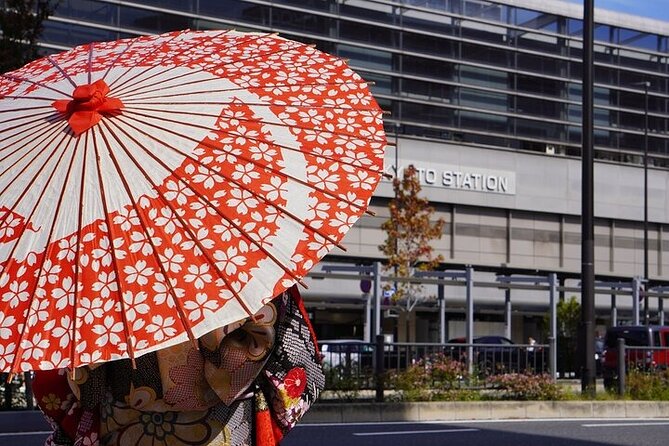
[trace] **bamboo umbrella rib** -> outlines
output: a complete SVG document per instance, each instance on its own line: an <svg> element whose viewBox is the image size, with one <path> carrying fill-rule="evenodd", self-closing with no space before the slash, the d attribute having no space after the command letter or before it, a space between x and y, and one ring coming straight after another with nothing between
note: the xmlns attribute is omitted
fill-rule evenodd
<svg viewBox="0 0 669 446"><path fill-rule="evenodd" d="M53 218L45 246L46 247L39 271L38 276L39 278L43 271L44 265L48 256L49 248L59 216L65 196L65 191L72 169L77 151L78 140L74 140L75 146L67 170L65 180L62 184ZM14 373L18 372L18 359L23 351L23 341L26 337L29 330L29 324L30 316L33 311L33 303L36 297L36 293L39 286L39 280L37 280L31 294L29 301L29 312L20 332L15 355L11 363L10 371ZM42 189L35 205L26 220L30 221L38 208L38 204L44 196L45 192L49 189L49 185L53 179L56 172L67 151L68 147L73 140L67 138L63 134L56 148L60 147L63 143L67 141L54 167L49 176L45 185ZM19 246L20 236L11 250L10 262L14 262L14 251ZM31 182L32 183L37 177L36 175ZM75 281L74 285L75 289L77 285ZM21 235L25 234L25 229Z"/></svg>
<svg viewBox="0 0 669 446"><path fill-rule="evenodd" d="M15 141L4 145L0 150L0 155L7 150L18 146L18 151L25 146L27 137L30 136L31 140L26 142L32 142L40 132L49 130L57 128L53 126L58 123L54 119L54 122L44 122L31 128L30 133L26 135L23 131L19 130L18 132L0 138L0 143L4 143L9 140L18 136L24 137ZM63 122L61 126L57 127L60 130L66 130L66 123ZM13 152L8 155L6 155L0 159L4 160L4 159L16 152ZM16 129L27 126L27 123L15 128Z"/></svg>
<svg viewBox="0 0 669 446"><path fill-rule="evenodd" d="M278 266L294 279L302 285L306 287L306 285L271 253L261 244L247 233L243 228L228 216L223 213L215 206L199 191L195 189L186 181L182 177L173 176L180 182L188 187L201 202L216 212L218 216L224 219L246 239L264 253ZM118 130L122 132L146 153L165 169L170 170L168 166L158 157L147 149L135 138L130 135L121 127L115 124ZM208 255L205 248L200 248L210 263L220 276L239 301L243 308L247 309L243 300L228 283L227 279ZM161 141L149 134L126 122L123 122L128 126L177 153L182 154L179 150L163 141ZM137 167L154 187L158 194L165 198L158 191L158 185L152 182L146 172L140 164L136 163ZM172 211L176 215L181 218L168 200L162 199L165 203ZM197 237L189 229L189 234L195 243ZM184 223L184 230L188 230L188 225ZM249 316L254 314L248 310ZM134 160L129 153L127 155Z"/></svg>
<svg viewBox="0 0 669 446"><path fill-rule="evenodd" d="M0 138L0 142L4 142L12 138L19 136L22 138L12 144L3 146L0 150L0 153L15 144L21 142L27 138L37 133L38 129L44 126L51 126L59 121L56 113L48 113L44 116L49 119L34 121L36 120L28 121L24 121L11 126L5 127L0 131L0 136L8 132L17 130L19 131ZM8 120L8 122L12 122L16 120ZM36 125L38 121L42 121L40 123ZM25 130L29 128L29 132Z"/></svg>
<svg viewBox="0 0 669 446"><path fill-rule="evenodd" d="M125 303L123 297L123 290L124 288L118 265L118 260L114 245L114 237L112 233L113 226L110 215L106 193L102 176L101 160L100 153L95 135L100 129L93 128L93 147L95 155L97 180L100 193L100 200L105 218L105 223L107 234L109 241L109 252L112 259L112 264L116 281L117 291L122 308L122 316L124 327L124 333L126 336L128 353L133 369L136 367L135 354L135 349L133 343L132 332L132 328L127 325L127 320L125 312Z"/></svg>
<svg viewBox="0 0 669 446"><path fill-rule="evenodd" d="M88 84L92 84L92 61L94 49L94 42L91 42L89 45L88 61L87 68L87 74Z"/></svg>
<svg viewBox="0 0 669 446"><path fill-rule="evenodd" d="M156 109L149 108L143 109L135 105L159 105L164 106L187 105L218 106L236 104L240 103L238 99L234 98L228 101L183 101L173 102L175 101L165 102L152 101L142 102L139 100L123 100L124 104L132 104L134 109L139 109L153 112L158 111L169 113L184 113L178 111L154 108ZM280 103L284 101L275 103L263 102L252 102L244 101L242 105L253 106L274 107L310 109L336 110L345 111L351 111L375 113L379 115L384 114L381 110L374 108L359 108L345 107L333 105L312 105L300 103ZM220 114L213 115L199 114L203 116L214 116L221 117ZM198 113L192 113L198 115Z"/></svg>
<svg viewBox="0 0 669 446"><path fill-rule="evenodd" d="M224 63L205 69L201 67L197 69L188 71L166 79L160 79L156 82L146 85L140 83L173 70L178 66L168 67L161 72L149 77L141 79L141 82L138 82L133 85L134 89L116 89L113 94L120 95L124 95L131 94L141 89L140 93L160 91L162 89L160 86L166 83L181 79L185 77L191 76L220 69L225 66L232 65L245 61L252 60L259 56L255 54L251 56ZM260 55L265 56L284 53L298 48L304 45L295 45L289 48L282 48L271 52L263 53ZM215 80L219 80L215 77L200 79L194 81L184 82L180 82L179 85L190 85ZM158 86L158 88L151 90L147 90L147 88ZM300 67L298 66L292 67L286 66L287 69ZM250 71L251 73L263 70Z"/></svg>
<svg viewBox="0 0 669 446"><path fill-rule="evenodd" d="M141 63L161 49L162 46L168 43L185 34L185 30L172 36L164 42L159 45L154 45L140 60L135 62L132 67L125 67L126 69L124 72L108 84L110 89L116 88L119 81L131 72L132 68L136 67L141 65ZM122 52L123 55L128 48L125 48ZM120 59L116 58L115 62ZM109 74L108 71L105 76Z"/></svg>
<svg viewBox="0 0 669 446"><path fill-rule="evenodd" d="M22 83L26 83L34 85L53 91L62 95L66 97L70 97L70 95L61 90L55 88L47 84L41 82L28 79L18 76L11 74L0 74L0 78L1 77L14 81ZM25 97L21 95L14 97L21 98ZM7 95L5 97L12 97Z"/></svg>
<svg viewBox="0 0 669 446"><path fill-rule="evenodd" d="M353 202L343 197L334 194L324 189L309 183L292 175L287 174L269 166L258 163L259 162L243 155L237 155L237 157L246 161L262 167L284 178L289 179L320 193L340 201L358 209L364 209L364 205ZM205 141L199 141L189 136L180 134L171 129L135 119L135 121L151 126L158 129L175 135L193 142L197 144L201 144L214 149L220 149ZM193 127L202 127L187 121L186 123L172 120L162 119L161 121L184 125L189 125ZM151 116L135 113L138 115L147 118L154 118ZM117 117L120 118L121 114Z"/></svg>
<svg viewBox="0 0 669 446"><path fill-rule="evenodd" d="M382 170L378 169L373 169L364 165L346 161L318 153L304 150L275 143L270 144L280 148L316 157L325 160L333 161L375 174L383 174ZM243 122L255 122L279 127L296 128L304 130L312 130L303 126L295 126L287 124L283 122L273 122L262 120L256 120L245 118L236 117L233 119ZM189 116L199 116L217 118L221 114L211 114L195 112L189 112ZM183 112L172 110L160 110L161 113L172 114L183 114ZM144 111L151 112L156 110L138 107L132 107L131 111L139 110ZM337 136L354 136L336 132L327 132ZM243 136L239 134L226 131L221 129L220 131L234 136ZM262 142L268 141L244 136L247 139ZM362 140L366 140L366 138L359 138Z"/></svg>
<svg viewBox="0 0 669 446"><path fill-rule="evenodd" d="M153 96L142 96L142 94L129 97L119 96L124 102L131 103L133 99L147 100L148 99L161 99L177 97L189 97L206 94L227 93L238 91L261 90L303 87L320 87L341 86L345 85L349 86L366 84L365 82L347 81L342 82L321 82L294 84L286 83L269 84L247 87L240 86L232 88L211 89L182 92L171 94L164 94ZM206 80L216 80L214 77ZM154 91L164 91L162 88Z"/></svg>
<svg viewBox="0 0 669 446"><path fill-rule="evenodd" d="M50 105L43 105L45 106L24 107L12 109L0 109L0 114L5 113L10 113L30 111L37 110L49 110L53 111L53 107ZM15 117L8 121L4 121L0 122L1 123L10 122L15 119ZM41 99L47 100L51 100L53 99L43 98ZM37 116L36 114L31 116Z"/></svg>
<svg viewBox="0 0 669 446"><path fill-rule="evenodd" d="M128 80L119 86L115 86L114 90L114 94L122 94L130 87L134 88L134 91L139 88L146 88L147 86L140 87L143 83L169 72L180 67L176 65L167 67L160 65L153 65L146 72L153 70L155 68L163 68L163 70L141 78L135 78L136 82L128 84ZM160 85L162 83L182 78L183 76L200 73L206 71L202 68L197 68L199 69L189 71L188 73L181 74L169 79L160 79L157 83L149 84L148 86ZM268 33L259 35L245 36L241 43L246 44L255 40L269 36L272 34ZM193 49L198 43L196 39L192 39L193 44L176 53L181 55ZM228 47L240 46L240 42L235 41L220 50L220 52L224 51ZM227 30L220 33L216 36L216 38L231 32L231 30ZM233 62L227 62L220 65L226 65L230 63L237 63L240 61L247 60L242 58Z"/></svg>
<svg viewBox="0 0 669 446"><path fill-rule="evenodd" d="M192 156L185 154L175 147L164 142L152 135L129 123L124 121L124 124L136 131L168 148L181 156L185 156L195 164L206 169L210 173L247 191L260 200L285 214L290 218L344 251L347 250L341 245L336 240L303 221L283 207L277 205L263 196L253 191L248 189L239 182L231 177L211 169L211 168ZM265 248L249 235L237 224L204 197L202 193L195 189L187 182L180 178L181 182L190 188L203 203L214 209L219 217L223 218L242 234L245 234L245 238L261 250L282 269L295 280L304 285L300 277L291 272L289 268L284 265L272 254L264 249ZM149 155L164 168L169 169L162 160L150 151L144 151ZM124 130L118 126L116 127L130 138L133 138ZM135 140L136 144L140 144Z"/></svg>
<svg viewBox="0 0 669 446"><path fill-rule="evenodd" d="M130 72L131 68L137 67L151 55L155 53L157 50L161 50L163 46L186 33L182 32L169 39L165 42L161 42L160 45L155 45L140 61L136 62L133 66L128 68L124 73L109 84L109 88L115 91L122 91L127 84L134 85L145 81L154 77L160 74L145 75L155 68L164 66L159 64L148 67L147 66L144 72L145 76L140 77L136 76L126 80L119 84L118 83L120 79ZM177 52L173 53L173 56L181 55L200 43L193 38L188 44ZM230 30L223 30L214 37L219 37L230 32ZM167 69L170 70L176 67L176 66Z"/></svg>
<svg viewBox="0 0 669 446"><path fill-rule="evenodd" d="M39 144L34 147L24 154L14 163L8 168L0 174L0 176L7 172L15 173L16 176L10 180L8 184L0 192L0 196L5 196L7 191L15 182L19 180L22 174L34 163L38 161L37 157L31 158L25 166L19 172L13 172L13 168L17 163L30 155L30 153L39 148ZM38 170L30 181L25 186L12 205L7 207L12 213L15 211L16 207L27 193L29 188L37 179L46 166L44 163ZM51 144L55 141L58 132L58 128L54 129L50 129L51 131L49 135L43 139L51 138L47 144ZM0 221L0 226L4 225L10 213L7 213ZM67 135L63 132L62 138L58 145L60 145Z"/></svg>
<svg viewBox="0 0 669 446"><path fill-rule="evenodd" d="M68 80L71 85L76 89L77 85L74 81L54 59L50 56L46 56L46 58L63 76L66 80ZM66 94L66 96L70 96L68 95Z"/></svg>
<svg viewBox="0 0 669 446"><path fill-rule="evenodd" d="M105 143L108 154L114 165L119 179L130 201L132 208L137 215L144 234L151 247L153 255L165 279L179 317L180 321L187 333L190 340L196 345L197 341L191 329L187 318L175 291L170 283L169 278L159 257L158 251L148 230L148 227L142 215L143 215L133 196L129 185L121 167L112 149L107 133L102 131L102 127L106 129L110 136L113 137L123 150L127 152L125 145L111 130L103 120L100 134ZM120 285L121 278L117 275L117 280Z"/></svg>

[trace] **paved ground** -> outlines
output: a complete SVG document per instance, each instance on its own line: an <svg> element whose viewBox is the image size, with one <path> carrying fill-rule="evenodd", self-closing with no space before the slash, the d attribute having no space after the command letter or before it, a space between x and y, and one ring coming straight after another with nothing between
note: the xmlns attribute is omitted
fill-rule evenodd
<svg viewBox="0 0 669 446"><path fill-rule="evenodd" d="M463 446L517 446L521 445L560 446L666 446L669 435L669 419L579 420L498 420L459 422L327 424L300 425L282 442L282 446L340 446L344 444L348 446L430 446L434 445Z"/></svg>

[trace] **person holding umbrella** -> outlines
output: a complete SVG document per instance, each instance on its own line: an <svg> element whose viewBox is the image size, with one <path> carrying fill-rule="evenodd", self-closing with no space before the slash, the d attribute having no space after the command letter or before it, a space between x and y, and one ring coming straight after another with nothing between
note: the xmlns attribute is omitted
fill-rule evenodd
<svg viewBox="0 0 669 446"><path fill-rule="evenodd" d="M84 45L61 54L45 57L0 77L0 367L3 372L37 371L36 388L40 403L60 427L51 444L122 444L131 432L152 444L243 444L249 436L232 427L244 422L257 444L272 444L293 425L322 389L322 374L317 367L318 351L295 288L319 260L340 243L350 227L364 213L383 170L385 139L381 112L363 80L341 60L306 45L268 34L227 31L181 31L159 35ZM185 425L196 438L183 438Z"/></svg>

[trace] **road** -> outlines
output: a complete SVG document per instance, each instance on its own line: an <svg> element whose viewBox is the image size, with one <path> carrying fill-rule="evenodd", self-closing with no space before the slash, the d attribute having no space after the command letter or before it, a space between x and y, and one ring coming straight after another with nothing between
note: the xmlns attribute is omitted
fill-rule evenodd
<svg viewBox="0 0 669 446"><path fill-rule="evenodd" d="M520 446L666 446L669 435L669 419L582 420L516 420L422 423L382 423L298 425L285 439L282 446L367 446ZM0 434L0 446L43 446L47 433L37 429L32 432L16 432L20 429L4 429Z"/></svg>
<svg viewBox="0 0 669 446"><path fill-rule="evenodd" d="M548 446L666 446L669 436L669 419L644 419L608 420L533 420L421 423L385 423L300 425L287 436L281 446L340 446L344 444L348 446L447 446L529 446L533 445Z"/></svg>

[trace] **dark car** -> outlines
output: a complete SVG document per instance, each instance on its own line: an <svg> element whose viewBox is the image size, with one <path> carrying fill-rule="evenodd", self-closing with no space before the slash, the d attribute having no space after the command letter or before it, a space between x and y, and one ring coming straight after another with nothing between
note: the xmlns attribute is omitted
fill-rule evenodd
<svg viewBox="0 0 669 446"><path fill-rule="evenodd" d="M665 369L669 368L669 326L651 326L624 326L610 327L607 331L604 341L604 348L602 366L602 374L605 388L612 388L617 381L618 369L618 338L624 339L626 349L625 360L626 370L633 368L644 370Z"/></svg>
<svg viewBox="0 0 669 446"><path fill-rule="evenodd" d="M542 372L546 370L546 362L544 358L544 349L540 346L517 344L504 336L481 336L473 339L473 358L474 364L481 375L487 376L492 374L520 372ZM449 347L451 357L464 361L467 357L467 346L462 346L453 345ZM461 337L449 340L448 344L466 344L466 338Z"/></svg>

